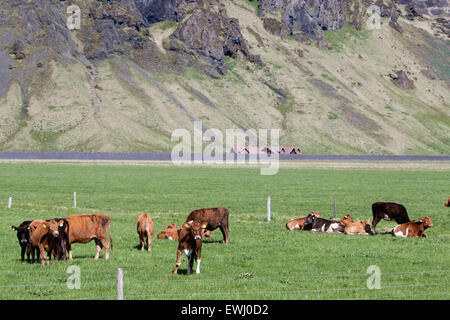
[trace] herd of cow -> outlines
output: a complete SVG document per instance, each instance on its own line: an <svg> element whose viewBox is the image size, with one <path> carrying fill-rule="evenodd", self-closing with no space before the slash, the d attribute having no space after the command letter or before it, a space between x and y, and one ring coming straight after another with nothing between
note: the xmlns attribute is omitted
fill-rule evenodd
<svg viewBox="0 0 450 320"><path fill-rule="evenodd" d="M307 230L317 232L338 233L366 235L375 235L375 228L379 221L383 219L389 221L394 220L398 225L389 232L396 237L426 237L424 231L433 225L430 217L419 218L418 221L411 221L404 206L400 204L391 202L377 202L372 204L372 209L373 219L372 224L373 232L370 226L370 219L358 221L354 221L351 215L347 214L339 221L334 221L321 218L317 211L311 211L308 216L290 220L286 224L287 230Z"/></svg>
<svg viewBox="0 0 450 320"><path fill-rule="evenodd" d="M71 244L76 243L87 243L94 240L96 244L96 254L94 259L98 259L102 248L105 248L105 259L109 259L109 250L113 248L111 233L111 218L102 214L84 214L46 220L23 221L18 227L12 225L12 230L16 231L21 249L21 258L23 263L26 251L28 263L35 263L35 253L38 260L40 255L42 264L50 264L51 256L56 260L66 260L68 251L69 260L72 260ZM307 216L290 220L286 224L287 230L308 230L318 232L370 235L375 235L375 227L380 220L396 221L398 225L389 232L396 237L426 237L424 231L433 225L429 217L420 218L416 221L411 221L404 206L400 204L389 202L377 202L372 205L373 218L371 231L370 220L356 221L348 214L338 222L321 218L317 211L311 211ZM202 238L211 236L210 232L218 228L222 231L224 244L228 244L228 227L229 211L225 207L205 208L192 211L179 229L174 223L169 224L157 237L163 239L178 240L176 266L173 273L177 274L183 252L189 258L187 274L191 273L195 259L197 263L196 273L200 273ZM151 251L152 236L154 232L154 224L149 214L143 214L138 217L137 223L137 232L139 236L141 250L143 251L147 240L147 250ZM450 207L450 196L445 205ZM106 238L109 229L109 244Z"/></svg>

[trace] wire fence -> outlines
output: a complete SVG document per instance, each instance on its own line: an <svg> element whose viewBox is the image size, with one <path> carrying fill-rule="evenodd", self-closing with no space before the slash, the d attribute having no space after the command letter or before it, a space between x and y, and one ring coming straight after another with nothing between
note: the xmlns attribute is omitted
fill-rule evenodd
<svg viewBox="0 0 450 320"><path fill-rule="evenodd" d="M382 286L378 289L372 289L365 285L369 274L365 273L341 274L325 274L315 275L303 274L287 276L242 277L187 279L150 279L146 280L124 279L123 284L124 299L153 299L158 300L181 299L259 299L317 299L345 300L400 299L450 299L450 276L449 270L428 270L419 272L394 272L382 274ZM68 290L66 282L37 284L33 283L12 284L0 285L0 292L14 294L14 290L42 288L57 288L66 294L57 294L59 299L82 300L110 300L117 299L117 278L106 281L83 281L81 290ZM334 288L314 288L313 281L320 279L336 279L336 281L328 281L327 284L332 284ZM360 286L348 287L344 280L361 277ZM290 285L297 289L281 289L280 282L290 280ZM264 282L263 287L271 281L273 281L269 290L261 290L261 285L251 285L255 282ZM88 296L82 295L92 293L92 288L108 294L104 295ZM408 282L414 283L400 284L395 283L408 276ZM225 290L208 290L222 286ZM225 286L225 284L233 284L233 286ZM231 291L230 287L234 287L234 291ZM318 283L317 286L324 285Z"/></svg>

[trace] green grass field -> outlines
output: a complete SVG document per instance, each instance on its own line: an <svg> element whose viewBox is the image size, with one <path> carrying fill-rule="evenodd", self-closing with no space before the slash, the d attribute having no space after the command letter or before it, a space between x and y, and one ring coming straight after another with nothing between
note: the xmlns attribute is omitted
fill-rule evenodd
<svg viewBox="0 0 450 320"><path fill-rule="evenodd" d="M124 299L414 299L450 299L450 210L442 205L449 195L450 175L448 171L316 169L282 168L275 176L261 176L258 168L229 168L64 164L18 164L0 163L0 299L116 299L116 269L124 269ZM73 262L54 261L48 266L24 264L20 261L20 248L11 226L30 219L63 217L73 214L102 212L112 217L112 235L114 247L109 260L105 262L103 250L99 260L94 262L95 244L73 244ZM397 239L388 234L372 237L285 230L285 224L289 219L306 215L311 210L318 210L323 218L332 218L335 198L339 218L348 213L360 220L371 216L371 204L376 201L392 201L404 204L412 220L427 215L433 219L434 227L426 231L427 239ZM192 209L224 205L230 212L230 245L223 245L220 230L213 231L213 237L203 241L201 275L186 276L187 260L183 255L179 276L170 274L175 266L177 242L157 239L156 235L170 222L181 224ZM156 223L151 253L139 251L136 224L138 215L147 211ZM367 289L367 267L377 265L381 271L381 290ZM81 289L68 289L66 283L70 275L66 271L71 264L81 269ZM272 222L266 222L266 201L270 194L272 205ZM377 232L389 231L396 222L380 221ZM73 209L73 192L77 192L77 209ZM8 196L13 196L12 209L7 209Z"/></svg>

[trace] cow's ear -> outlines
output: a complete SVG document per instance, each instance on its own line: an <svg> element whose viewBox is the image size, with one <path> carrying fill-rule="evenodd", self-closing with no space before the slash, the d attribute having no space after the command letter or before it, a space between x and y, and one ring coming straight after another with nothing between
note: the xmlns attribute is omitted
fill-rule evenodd
<svg viewBox="0 0 450 320"><path fill-rule="evenodd" d="M184 227L187 228L191 227L190 226L188 223L184 223Z"/></svg>
<svg viewBox="0 0 450 320"><path fill-rule="evenodd" d="M13 226L10 228L14 231L17 231L17 227Z"/></svg>
<svg viewBox="0 0 450 320"><path fill-rule="evenodd" d="M46 228L47 228L46 224L43 224L43 227Z"/></svg>
<svg viewBox="0 0 450 320"><path fill-rule="evenodd" d="M204 222L201 227L203 229L205 229L207 226L206 222L205 224Z"/></svg>
<svg viewBox="0 0 450 320"><path fill-rule="evenodd" d="M59 226L62 227L63 227L64 223L62 220Z"/></svg>

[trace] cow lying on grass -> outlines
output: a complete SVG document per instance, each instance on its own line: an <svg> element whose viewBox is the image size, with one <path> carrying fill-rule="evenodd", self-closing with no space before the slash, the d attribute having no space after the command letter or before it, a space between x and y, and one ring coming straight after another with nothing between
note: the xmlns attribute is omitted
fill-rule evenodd
<svg viewBox="0 0 450 320"><path fill-rule="evenodd" d="M392 229L391 234L396 237L401 237L405 238L408 237L416 237L420 238L425 237L424 231L428 228L433 226L431 219L432 218L426 217L421 218L416 222L414 221L401 224Z"/></svg>
<svg viewBox="0 0 450 320"><path fill-rule="evenodd" d="M299 217L301 218L297 218L289 220L286 224L286 229L291 230L304 230L304 223L307 217ZM310 211L310 214L314 214L316 217L320 217L318 211Z"/></svg>
<svg viewBox="0 0 450 320"><path fill-rule="evenodd" d="M306 218L304 224L304 230L310 230L314 232L338 233L344 233L345 227L344 225L337 221L333 221L317 217L313 214L310 213Z"/></svg>
<svg viewBox="0 0 450 320"><path fill-rule="evenodd" d="M349 234L356 235L354 234L367 235L373 235L373 233L370 229L370 218L367 220L363 220L355 222L351 216L351 215L346 214L343 219L339 220L341 221L339 222L345 226L344 233Z"/></svg>
<svg viewBox="0 0 450 320"><path fill-rule="evenodd" d="M181 228L177 228L175 223L171 223L166 226L166 227L162 232L158 233L157 238L160 239L179 240L178 236L180 229ZM203 229L202 234L202 238L208 237L212 237L212 235L210 231L205 229Z"/></svg>
<svg viewBox="0 0 450 320"><path fill-rule="evenodd" d="M190 274L193 267L194 258L197 262L197 266L196 273L199 274L200 272L201 253L202 243L202 230L207 227L206 223L202 223L198 221L190 220L189 222L185 222L181 228L179 234L179 243L177 251L177 255L176 266L172 274L177 274L180 265L182 252L188 257L188 265L187 274Z"/></svg>
<svg viewBox="0 0 450 320"><path fill-rule="evenodd" d="M139 236L141 249L143 252L145 243L145 238L147 241L147 251L150 252L151 250L152 236L154 232L154 224L149 214L143 214L138 217L137 223L136 221L137 227L137 232Z"/></svg>

